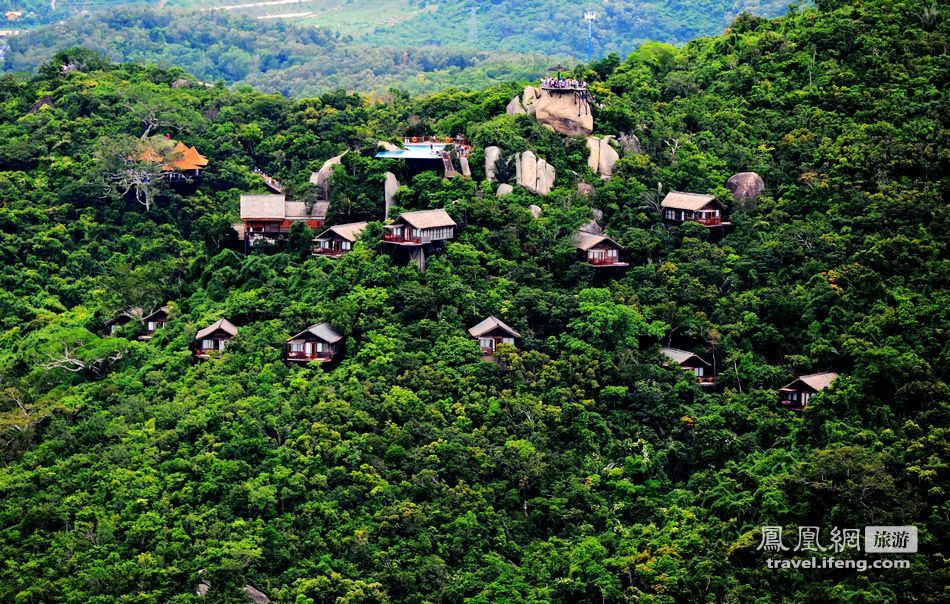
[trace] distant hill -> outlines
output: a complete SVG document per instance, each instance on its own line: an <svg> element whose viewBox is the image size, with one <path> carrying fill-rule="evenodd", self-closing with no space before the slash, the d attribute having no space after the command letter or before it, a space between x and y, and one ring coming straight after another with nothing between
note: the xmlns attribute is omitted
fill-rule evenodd
<svg viewBox="0 0 950 604"><path fill-rule="evenodd" d="M266 21L285 18L297 25L314 25L329 28L369 44L405 47L431 45L565 55L577 58L586 58L587 28L582 16L589 11L598 15L593 24L593 51L600 55L613 51L626 55L643 41L652 40L673 43L684 43L697 37L719 34L744 10L762 16L775 16L785 11L791 0L655 0L647 2L628 0L577 2L573 0L292 0L164 0L158 1L122 0L1 0L0 10L18 12L7 22L10 27L33 27L121 6L147 6L156 10L187 9L219 9Z"/></svg>
<svg viewBox="0 0 950 604"><path fill-rule="evenodd" d="M32 71L49 60L60 49L81 46L95 50L116 62L144 62L180 66L205 82L246 83L265 90L296 96L312 95L339 88L381 92L396 88L413 94L452 87L473 88L495 81L532 79L551 62L543 55L526 56L496 51L476 51L433 47L416 49L372 46L325 29L291 25L282 21L254 21L247 17L221 12L199 14L129 8L108 13L80 16L61 24L48 25L8 39L8 47L0 63L5 71Z"/></svg>
<svg viewBox="0 0 950 604"><path fill-rule="evenodd" d="M593 22L592 51L596 59L612 52L625 56L647 40L681 44L700 36L720 34L744 9L765 16L776 16L787 7L787 0L702 0L695 2L660 0L646 3L629 0L583 3L561 0L434 1L418 0L233 0L137 2L126 0L0 0L0 14L9 10L4 27L22 32L0 43L0 66L7 71L33 70L58 50L77 45L91 47L118 61L146 61L180 66L204 79L243 83L291 94L313 94L340 86L368 92L395 86L414 93L458 85L469 88L507 79L535 76L550 60L569 61L587 60L587 29L582 15L589 9L598 16Z"/></svg>

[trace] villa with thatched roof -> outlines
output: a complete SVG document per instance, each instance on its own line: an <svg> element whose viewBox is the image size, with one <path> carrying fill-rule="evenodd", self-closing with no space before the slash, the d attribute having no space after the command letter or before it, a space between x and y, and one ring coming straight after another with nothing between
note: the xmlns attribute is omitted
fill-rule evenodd
<svg viewBox="0 0 950 604"><path fill-rule="evenodd" d="M242 223L234 227L245 244L245 251L263 241L274 243L277 239L286 235L295 223L301 222L312 228L323 227L329 207L329 202L322 201L311 204L301 201L290 201L282 194L245 194L240 197L240 212Z"/></svg>
<svg viewBox="0 0 950 604"><path fill-rule="evenodd" d="M517 331L503 322L495 316L490 316L468 330L471 336L477 340L484 356L489 357L494 354L497 347L502 344L516 345L516 339L521 339L521 334Z"/></svg>
<svg viewBox="0 0 950 604"><path fill-rule="evenodd" d="M801 376L779 390L780 403L794 411L803 411L808 404L811 397L830 386L832 382L838 378L839 374L832 372L824 372Z"/></svg>
<svg viewBox="0 0 950 604"><path fill-rule="evenodd" d="M287 361L300 363L319 362L330 362L337 352L339 344L343 338L327 321L318 324L312 325L303 331L291 337L287 342Z"/></svg>
<svg viewBox="0 0 950 604"><path fill-rule="evenodd" d="M205 359L221 355L229 343L238 333L238 328L232 323L226 319L222 318L205 328L197 332L195 339L195 357Z"/></svg>
<svg viewBox="0 0 950 604"><path fill-rule="evenodd" d="M331 226L313 239L313 255L321 255L333 258L339 257L351 250L355 242L367 226L367 222L358 222Z"/></svg>
<svg viewBox="0 0 950 604"><path fill-rule="evenodd" d="M699 223L709 227L715 227L731 225L723 219L726 206L713 195L672 191L665 196L660 205L664 221L677 224L690 221Z"/></svg>

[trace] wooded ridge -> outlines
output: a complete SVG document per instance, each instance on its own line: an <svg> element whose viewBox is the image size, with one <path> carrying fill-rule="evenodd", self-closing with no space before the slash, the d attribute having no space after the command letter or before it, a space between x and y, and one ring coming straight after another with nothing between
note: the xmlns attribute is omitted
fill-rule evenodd
<svg viewBox="0 0 950 604"><path fill-rule="evenodd" d="M33 76L0 75L0 559L0 602L132 602L441 602L946 601L948 346L947 20L941 9L921 1L841 0L769 20L743 14L721 35L676 47L651 42L624 59L614 55L567 71L592 97L593 139L556 133L540 122L534 88L550 67L510 83L418 96L395 92L384 98L340 91L295 99L246 87L207 86L181 68L109 62L89 49L62 50ZM764 559L802 554L757 552L763 526L782 526L790 549L800 526L841 528L917 526L921 546L907 570L768 569ZM252 247L241 243L241 196L262 196L268 211L247 212L247 222L275 218L285 230ZM435 168L416 165L397 152L414 139L432 145ZM525 171L543 164L545 187L531 189ZM405 248L429 246L423 272ZM864 552L828 550L816 557L861 558ZM326 241L341 253L315 253Z"/></svg>

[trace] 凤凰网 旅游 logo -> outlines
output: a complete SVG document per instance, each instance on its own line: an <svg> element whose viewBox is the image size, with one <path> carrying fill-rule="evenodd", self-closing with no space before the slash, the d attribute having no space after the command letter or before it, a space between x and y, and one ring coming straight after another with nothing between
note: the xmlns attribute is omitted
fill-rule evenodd
<svg viewBox="0 0 950 604"><path fill-rule="evenodd" d="M916 553L918 549L918 535L916 526L866 526L864 532L864 551L868 553Z"/></svg>
<svg viewBox="0 0 950 604"><path fill-rule="evenodd" d="M918 552L918 532L916 526L867 526L862 529L833 527L829 529L815 526L799 526L794 534L786 535L783 526L763 526L757 550L768 553L785 554L784 558L766 558L767 567L773 569L852 569L860 571L873 569L909 568L911 560L887 558L862 559L853 557L854 553L879 554L910 554ZM812 552L812 557L801 557L804 552Z"/></svg>

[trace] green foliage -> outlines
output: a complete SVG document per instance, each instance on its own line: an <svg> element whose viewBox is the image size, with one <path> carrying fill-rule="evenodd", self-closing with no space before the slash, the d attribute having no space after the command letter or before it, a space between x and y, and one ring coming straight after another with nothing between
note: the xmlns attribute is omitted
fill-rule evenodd
<svg viewBox="0 0 950 604"><path fill-rule="evenodd" d="M579 69L597 94L596 125L626 147L612 180L604 182L587 171L584 142L556 136L526 117L496 117L522 82L416 98L396 93L385 103L338 89L315 98L290 99L245 88L173 87L181 69L99 63L89 53L66 51L81 67L63 74L55 61L31 79L0 77L0 502L0 602L194 602L200 580L210 582L207 602L236 602L249 584L278 602L417 602L944 601L948 414L947 173L944 78L948 21L929 18L925 3L872 0L800 9L775 22L744 16L724 35L677 48L647 44L623 62L616 56ZM332 221L372 220L352 252L336 260L308 256L309 231L298 226L276 249L242 255L232 231L239 193L264 189L253 167L273 174L306 199L311 171L347 149L332 181ZM463 129L481 148L532 149L558 168L557 189L543 199L522 189L498 199L485 181L404 173L400 165L372 159L376 144L415 129L447 134ZM922 547L908 571L788 573L767 569L756 546L762 525L849 527L918 525ZM180 139L208 156L211 162L192 192L160 187L149 209L106 190L105 144L142 139L145 117L156 118L152 134ZM399 171L398 205L410 209L446 207L461 228L423 274L391 257L381 240L382 175ZM671 188L714 192L731 206L734 228L720 239L699 225L665 226L659 222L658 197ZM577 261L571 238L596 207L608 232L630 252L631 268L606 276ZM326 319L344 335L342 354L325 367L289 367L281 360L285 340L309 325ZM775 390L799 374L822 370L843 374L799 415L778 405ZM190 349L196 331L224 315L241 328L223 358L195 363ZM135 321L106 338L103 324L121 310L170 304L174 319L146 343ZM661 343L701 352L715 368L718 388L705 392L657 351ZM524 336L487 363L466 329L492 314ZM731 173L753 169L765 177L767 191L755 201L733 202L722 185ZM592 195L577 194L578 179L593 183Z"/></svg>

